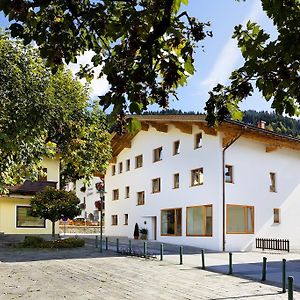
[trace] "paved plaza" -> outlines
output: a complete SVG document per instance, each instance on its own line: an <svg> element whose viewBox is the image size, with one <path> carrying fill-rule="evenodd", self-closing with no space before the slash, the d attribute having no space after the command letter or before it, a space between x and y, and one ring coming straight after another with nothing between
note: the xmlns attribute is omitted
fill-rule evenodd
<svg viewBox="0 0 300 300"><path fill-rule="evenodd" d="M203 270L194 265L192 257L199 258L197 254L184 255L184 265L179 265L177 255L171 254L167 255L162 263L157 259L146 260L142 258L121 256L112 251L104 251L102 255L91 239L83 249L37 250L23 250L4 248L0 249L0 299L173 299L212 299L219 300L242 299L287 299L287 294L280 294L280 288L269 284L265 284L255 281ZM300 299L300 293L294 292L295 299Z"/></svg>

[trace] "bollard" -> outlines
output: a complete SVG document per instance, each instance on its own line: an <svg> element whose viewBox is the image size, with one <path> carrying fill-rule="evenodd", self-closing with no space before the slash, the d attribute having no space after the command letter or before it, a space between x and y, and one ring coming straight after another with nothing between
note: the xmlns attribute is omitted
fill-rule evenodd
<svg viewBox="0 0 300 300"><path fill-rule="evenodd" d="M282 259L282 293L286 293L286 259Z"/></svg>
<svg viewBox="0 0 300 300"><path fill-rule="evenodd" d="M184 264L183 263L183 246L180 246L180 265Z"/></svg>
<svg viewBox="0 0 300 300"><path fill-rule="evenodd" d="M262 273L262 275L261 281L266 281L266 272L267 262L267 258L265 257L263 257Z"/></svg>
<svg viewBox="0 0 300 300"><path fill-rule="evenodd" d="M106 237L105 240L105 249L108 250L108 237Z"/></svg>
<svg viewBox="0 0 300 300"><path fill-rule="evenodd" d="M229 269L228 273L230 276L233 272L232 261L232 254L233 253L229 252Z"/></svg>
<svg viewBox="0 0 300 300"><path fill-rule="evenodd" d="M131 254L132 250L131 240L129 240L129 254Z"/></svg>
<svg viewBox="0 0 300 300"><path fill-rule="evenodd" d="M289 276L288 279L288 300L293 300L293 283L294 279L293 276Z"/></svg>
<svg viewBox="0 0 300 300"><path fill-rule="evenodd" d="M95 247L98 248L98 236L96 236L95 243Z"/></svg>
<svg viewBox="0 0 300 300"><path fill-rule="evenodd" d="M119 240L117 237L116 241L116 245L117 253L119 253Z"/></svg>
<svg viewBox="0 0 300 300"><path fill-rule="evenodd" d="M163 261L163 258L164 246L162 243L160 246L160 261Z"/></svg>
<svg viewBox="0 0 300 300"><path fill-rule="evenodd" d="M147 242L144 242L144 257L147 258Z"/></svg>
<svg viewBox="0 0 300 300"><path fill-rule="evenodd" d="M102 237L100 237L99 244L99 252L102 253L103 249L103 244L102 246L103 242Z"/></svg>
<svg viewBox="0 0 300 300"><path fill-rule="evenodd" d="M205 253L204 249L201 250L202 262L202 269L205 270L205 256L204 258Z"/></svg>

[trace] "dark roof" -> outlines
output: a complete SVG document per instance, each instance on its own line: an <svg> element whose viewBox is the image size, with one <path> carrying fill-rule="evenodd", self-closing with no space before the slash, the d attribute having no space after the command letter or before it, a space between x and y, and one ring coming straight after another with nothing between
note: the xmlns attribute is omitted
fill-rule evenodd
<svg viewBox="0 0 300 300"><path fill-rule="evenodd" d="M9 188L10 195L11 194L16 194L29 195L33 195L46 189L46 187L51 187L56 188L57 184L57 182L51 181L41 181L33 182L29 180L24 180L26 181L22 184L19 184Z"/></svg>

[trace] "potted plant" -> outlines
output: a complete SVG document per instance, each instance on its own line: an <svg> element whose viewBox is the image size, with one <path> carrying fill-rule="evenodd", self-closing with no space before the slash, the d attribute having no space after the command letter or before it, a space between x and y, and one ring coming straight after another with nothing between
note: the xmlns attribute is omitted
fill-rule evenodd
<svg viewBox="0 0 300 300"><path fill-rule="evenodd" d="M148 230L147 228L141 228L140 231L142 241L143 240L147 240Z"/></svg>
<svg viewBox="0 0 300 300"><path fill-rule="evenodd" d="M134 235L134 239L139 239L139 227L137 223L135 224Z"/></svg>

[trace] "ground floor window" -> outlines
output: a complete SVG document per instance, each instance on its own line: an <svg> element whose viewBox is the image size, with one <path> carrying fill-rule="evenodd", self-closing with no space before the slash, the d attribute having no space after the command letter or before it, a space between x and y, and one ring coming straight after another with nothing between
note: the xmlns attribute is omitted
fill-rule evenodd
<svg viewBox="0 0 300 300"><path fill-rule="evenodd" d="M186 225L187 223L186 234L188 236L212 236L212 205L203 205L205 206L201 206L187 207L186 212L187 216L187 220Z"/></svg>
<svg viewBox="0 0 300 300"><path fill-rule="evenodd" d="M182 209L180 208L176 208L174 209L166 209L161 211L161 235L168 235L181 236L182 228Z"/></svg>
<svg viewBox="0 0 300 300"><path fill-rule="evenodd" d="M32 211L30 206L17 206L16 209L16 227L21 228L45 228L46 226L45 219L42 219L38 217L34 217L31 215Z"/></svg>
<svg viewBox="0 0 300 300"><path fill-rule="evenodd" d="M114 226L118 225L118 215L113 215L111 216L112 218L112 223L110 223Z"/></svg>
<svg viewBox="0 0 300 300"><path fill-rule="evenodd" d="M254 208L253 206L231 205L227 205L227 233L232 234L242 234L244 233L249 234L254 233Z"/></svg>

